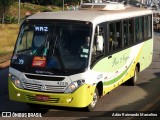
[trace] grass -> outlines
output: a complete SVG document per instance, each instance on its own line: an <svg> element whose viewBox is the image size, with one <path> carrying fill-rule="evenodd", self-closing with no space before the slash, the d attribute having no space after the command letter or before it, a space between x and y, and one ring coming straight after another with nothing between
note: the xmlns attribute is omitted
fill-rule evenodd
<svg viewBox="0 0 160 120"><path fill-rule="evenodd" d="M28 11L32 13L30 14L34 14L38 12L42 12L49 11L53 12L62 10L62 8L60 7L55 6L51 5L46 6L36 5L28 3L21 3L21 13L20 11L22 20L25 16L25 13ZM13 16L17 16L18 19L18 2L15 2L10 8L8 12L8 14L12 15Z"/></svg>
<svg viewBox="0 0 160 120"><path fill-rule="evenodd" d="M0 54L5 54L3 53L11 52L13 51L16 40L18 33L19 29L19 25L17 24L2 24L4 25L0 25Z"/></svg>

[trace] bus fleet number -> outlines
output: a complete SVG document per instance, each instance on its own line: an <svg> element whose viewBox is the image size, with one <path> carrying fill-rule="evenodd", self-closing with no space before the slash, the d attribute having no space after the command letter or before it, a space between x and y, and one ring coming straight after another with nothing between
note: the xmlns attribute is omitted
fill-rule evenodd
<svg viewBox="0 0 160 120"><path fill-rule="evenodd" d="M57 84L63 86L67 86L68 84L68 82L57 82Z"/></svg>

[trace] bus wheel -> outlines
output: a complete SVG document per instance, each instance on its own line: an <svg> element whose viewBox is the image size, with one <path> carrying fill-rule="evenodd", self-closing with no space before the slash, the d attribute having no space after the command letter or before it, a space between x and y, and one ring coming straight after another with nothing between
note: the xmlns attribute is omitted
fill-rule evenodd
<svg viewBox="0 0 160 120"><path fill-rule="evenodd" d="M138 68L136 67L134 72L134 76L130 79L130 85L134 86L137 85L138 75Z"/></svg>
<svg viewBox="0 0 160 120"><path fill-rule="evenodd" d="M93 111L95 108L99 98L99 96L97 88L96 88L94 93L92 102L87 106L87 111Z"/></svg>

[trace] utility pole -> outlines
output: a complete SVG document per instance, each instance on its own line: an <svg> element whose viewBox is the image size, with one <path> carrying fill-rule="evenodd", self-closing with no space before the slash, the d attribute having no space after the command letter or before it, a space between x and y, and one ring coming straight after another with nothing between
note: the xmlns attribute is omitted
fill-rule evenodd
<svg viewBox="0 0 160 120"><path fill-rule="evenodd" d="M63 12L64 10L64 0L63 1Z"/></svg>
<svg viewBox="0 0 160 120"><path fill-rule="evenodd" d="M21 1L19 0L17 1L19 2L18 9L18 24L20 24L20 5Z"/></svg>
<svg viewBox="0 0 160 120"><path fill-rule="evenodd" d="M83 0L80 0L80 6L83 2Z"/></svg>

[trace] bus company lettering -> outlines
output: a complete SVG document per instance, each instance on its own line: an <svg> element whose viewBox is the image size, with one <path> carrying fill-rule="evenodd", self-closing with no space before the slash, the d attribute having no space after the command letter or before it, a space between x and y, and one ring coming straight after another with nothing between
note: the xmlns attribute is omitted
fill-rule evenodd
<svg viewBox="0 0 160 120"><path fill-rule="evenodd" d="M116 58L118 57L113 58L112 67L113 67L119 64L125 63L129 58L129 56L125 54L121 57L120 58Z"/></svg>
<svg viewBox="0 0 160 120"><path fill-rule="evenodd" d="M112 67L113 67L119 64L119 60L117 58L113 58L113 60Z"/></svg>
<svg viewBox="0 0 160 120"><path fill-rule="evenodd" d="M43 74L52 74L53 76L53 73L48 71L42 71L36 70L36 73Z"/></svg>

